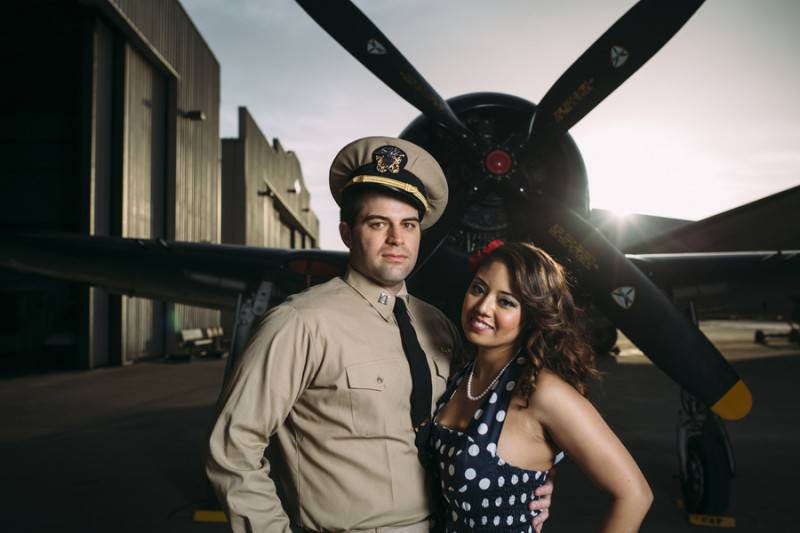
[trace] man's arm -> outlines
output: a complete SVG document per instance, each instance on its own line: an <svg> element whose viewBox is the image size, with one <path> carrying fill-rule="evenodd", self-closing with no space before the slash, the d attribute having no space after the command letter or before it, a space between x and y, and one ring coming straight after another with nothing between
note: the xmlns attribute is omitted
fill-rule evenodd
<svg viewBox="0 0 800 533"><path fill-rule="evenodd" d="M263 457L269 438L285 420L300 395L307 387L318 359L316 346L304 323L292 307L284 305L275 308L268 313L237 363L220 399L218 416L210 437L209 455L206 464L206 472L227 514L234 532L269 531L289 531L289 520L278 499L274 482L269 477L269 465Z"/></svg>

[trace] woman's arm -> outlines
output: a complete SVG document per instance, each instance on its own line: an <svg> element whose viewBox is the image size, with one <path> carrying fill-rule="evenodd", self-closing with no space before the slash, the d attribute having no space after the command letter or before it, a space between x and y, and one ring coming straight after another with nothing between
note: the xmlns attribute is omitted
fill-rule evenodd
<svg viewBox="0 0 800 533"><path fill-rule="evenodd" d="M653 497L650 487L631 455L605 422L592 404L577 392L573 387L551 372L543 369L537 377L536 388L531 397L532 415L543 425L558 447L565 451L596 484L612 496L612 505L601 531L608 532L630 532L637 531L651 504Z"/></svg>

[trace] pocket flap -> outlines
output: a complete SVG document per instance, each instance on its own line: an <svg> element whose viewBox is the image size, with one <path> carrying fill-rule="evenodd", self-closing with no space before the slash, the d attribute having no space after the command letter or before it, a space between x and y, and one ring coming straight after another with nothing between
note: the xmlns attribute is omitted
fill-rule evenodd
<svg viewBox="0 0 800 533"><path fill-rule="evenodd" d="M349 388L356 389L365 389L381 391L385 390L385 382L391 367L386 361L378 361L353 365L346 368L347 380Z"/></svg>

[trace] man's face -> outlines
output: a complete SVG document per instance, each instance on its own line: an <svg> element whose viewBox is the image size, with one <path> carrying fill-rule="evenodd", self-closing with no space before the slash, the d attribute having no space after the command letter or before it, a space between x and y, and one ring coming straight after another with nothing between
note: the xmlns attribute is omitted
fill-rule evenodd
<svg viewBox="0 0 800 533"><path fill-rule="evenodd" d="M346 222L340 222L340 233L343 241L350 250L350 265L358 271L383 287L395 292L399 289L402 283L411 272L417 259L421 235L421 231L418 211L408 203L379 193L365 195L361 200L361 208L351 228Z"/></svg>

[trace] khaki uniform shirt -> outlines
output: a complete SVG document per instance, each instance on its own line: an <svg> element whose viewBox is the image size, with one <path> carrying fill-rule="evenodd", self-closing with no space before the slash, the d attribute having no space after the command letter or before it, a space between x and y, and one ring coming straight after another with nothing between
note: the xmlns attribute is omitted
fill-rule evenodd
<svg viewBox="0 0 800 533"><path fill-rule="evenodd" d="M349 269L343 278L337 278L292 297L269 312L237 364L222 397L219 416L212 431L207 472L236 532L264 532L289 531L290 522L315 531L341 531L413 524L429 516L425 474L418 460L410 416L411 376L393 311L395 298L356 271ZM405 284L397 296L405 299L416 334L427 357L431 373L434 402L444 392L451 354L458 350L459 337L452 324L436 308L407 294ZM272 465L262 458L270 435L277 434L280 452ZM270 468L283 489L285 510L277 497L275 485L268 475Z"/></svg>

